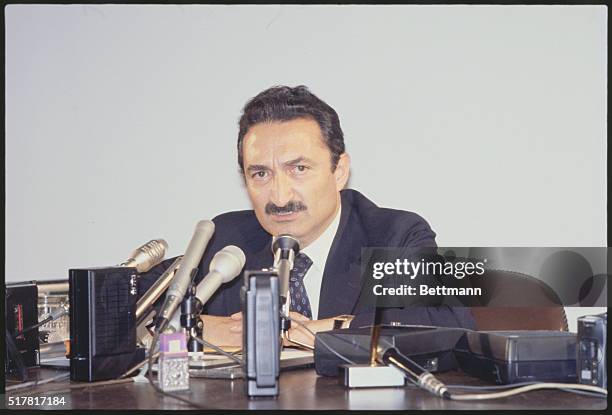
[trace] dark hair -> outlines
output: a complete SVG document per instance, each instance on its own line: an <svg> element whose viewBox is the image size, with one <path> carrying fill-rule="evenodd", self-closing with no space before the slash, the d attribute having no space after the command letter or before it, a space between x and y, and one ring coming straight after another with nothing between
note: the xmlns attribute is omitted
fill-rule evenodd
<svg viewBox="0 0 612 415"><path fill-rule="evenodd" d="M256 124L268 122L280 122L289 121L300 118L309 118L317 121L325 142L331 153L332 172L336 168L339 158L345 151L343 134L337 113L334 109L309 91L306 86L301 85L293 88L286 86L274 86L262 92L247 102L243 110L239 123L239 130L237 147L238 153L238 163L242 172L244 173L243 156L243 140L249 128Z"/></svg>

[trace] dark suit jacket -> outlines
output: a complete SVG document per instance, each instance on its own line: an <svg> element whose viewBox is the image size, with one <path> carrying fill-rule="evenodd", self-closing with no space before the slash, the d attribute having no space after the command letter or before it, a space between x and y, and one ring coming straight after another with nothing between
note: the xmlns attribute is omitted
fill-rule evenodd
<svg viewBox="0 0 612 415"><path fill-rule="evenodd" d="M373 324L373 309L358 303L361 284L361 271L360 256L362 247L405 247L436 246L434 233L425 220L415 213L378 207L359 192L349 189L341 191L342 210L339 226L331 247L325 266L320 295L318 318L322 319L345 314L356 315L351 327ZM273 258L270 246L272 237L261 227L252 209L222 214L213 219L216 229L203 258L196 278L199 282L208 271L210 262L215 253L227 245L235 245L241 248L246 256L245 270L255 270L272 266ZM399 309L385 309L382 315L382 322L395 322L441 326L475 327L474 320L468 308L435 307L414 307ZM204 307L207 314L227 316L241 310L240 289L244 282L242 275L223 285ZM168 259L141 278L141 289L143 293L174 259Z"/></svg>

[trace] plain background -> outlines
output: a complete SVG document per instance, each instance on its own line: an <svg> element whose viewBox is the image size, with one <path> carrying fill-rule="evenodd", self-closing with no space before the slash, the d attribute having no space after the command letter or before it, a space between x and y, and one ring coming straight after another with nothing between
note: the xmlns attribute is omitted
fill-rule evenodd
<svg viewBox="0 0 612 415"><path fill-rule="evenodd" d="M196 221L227 211L250 208L236 162L237 123L243 103L262 90L276 84L305 85L338 111L352 165L350 185L382 206L414 211L425 217L437 233L439 246L606 246L606 190L607 8L600 6L232 6L9 5L5 9L6 35L6 281L65 278L70 267L116 265L136 247L152 238L166 238L172 257L185 251Z"/></svg>

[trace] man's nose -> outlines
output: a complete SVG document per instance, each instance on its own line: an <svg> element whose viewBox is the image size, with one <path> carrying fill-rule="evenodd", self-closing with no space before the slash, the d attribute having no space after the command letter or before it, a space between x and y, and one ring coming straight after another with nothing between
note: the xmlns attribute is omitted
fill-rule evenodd
<svg viewBox="0 0 612 415"><path fill-rule="evenodd" d="M292 200L293 196L293 188L291 180L287 176L282 174L279 174L274 177L273 181L273 185L271 195L271 202L275 204L276 206L281 207L285 206L288 202Z"/></svg>

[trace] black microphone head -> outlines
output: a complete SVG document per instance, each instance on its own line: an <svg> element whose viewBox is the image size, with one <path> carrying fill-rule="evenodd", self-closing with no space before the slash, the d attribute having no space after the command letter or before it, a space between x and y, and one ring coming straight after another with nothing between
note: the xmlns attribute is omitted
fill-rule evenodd
<svg viewBox="0 0 612 415"><path fill-rule="evenodd" d="M279 250L286 251L293 250L296 256L299 252L300 248L299 245L299 241L294 237L287 234L283 234L273 237L271 249L274 254Z"/></svg>
<svg viewBox="0 0 612 415"><path fill-rule="evenodd" d="M279 278L279 284L281 299L284 303L288 297L290 272L293 267L294 259L299 252L300 249L298 240L292 236L287 234L283 234L274 237L272 241L272 252L274 256L274 261L273 268L277 269Z"/></svg>

